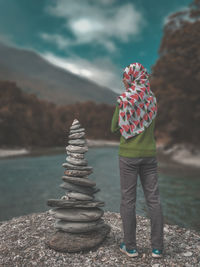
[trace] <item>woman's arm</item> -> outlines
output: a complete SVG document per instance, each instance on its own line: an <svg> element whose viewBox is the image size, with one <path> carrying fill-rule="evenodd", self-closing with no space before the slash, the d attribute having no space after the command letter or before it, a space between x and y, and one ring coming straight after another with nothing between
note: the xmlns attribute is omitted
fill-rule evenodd
<svg viewBox="0 0 200 267"><path fill-rule="evenodd" d="M116 106L112 119L111 126L111 132L113 133L117 133L119 132L120 134L120 128L118 124L119 112L119 107L117 103Z"/></svg>

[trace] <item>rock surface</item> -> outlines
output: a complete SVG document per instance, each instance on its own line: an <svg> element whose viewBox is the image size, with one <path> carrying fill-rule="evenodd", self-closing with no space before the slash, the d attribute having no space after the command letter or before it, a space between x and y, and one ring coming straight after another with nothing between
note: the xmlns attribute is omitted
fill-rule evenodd
<svg viewBox="0 0 200 267"><path fill-rule="evenodd" d="M88 147L86 146L82 146L68 145L66 148L66 150L73 153L73 152L78 153L84 153L88 151Z"/></svg>
<svg viewBox="0 0 200 267"><path fill-rule="evenodd" d="M72 122L72 127L71 125L70 130L76 130L80 128L80 124L78 123L73 124Z"/></svg>
<svg viewBox="0 0 200 267"><path fill-rule="evenodd" d="M76 238L71 233L70 238L67 232L63 238L59 236L60 241L55 239L52 245L53 249L46 245L53 237L55 233L54 224L55 219L47 212L43 213L31 214L0 223L0 266L5 267L34 267L32 266L42 267L46 266L51 267L62 267L66 266L75 267L95 267L99 266L104 267L150 267L154 264L159 264L159 267L186 267L184 266L196 267L200 267L200 247L199 243L200 237L200 233L190 229L182 228L176 225L164 224L164 242L165 248L163 258L159 259L155 259L151 257L150 229L150 219L137 215L137 226L136 230L137 238L137 243L139 254L138 258L130 258L119 252L119 245L123 238L122 221L119 213L109 212L105 212L102 218L111 228L111 230L103 242L98 244L97 247L92 247L93 242L91 237L88 242L88 249L84 252L68 253L66 248L73 245L71 237ZM98 240L99 236L94 234L93 237L94 242ZM79 243L84 250L81 234ZM58 245L62 252L54 251ZM192 256L183 256L187 251L192 253L186 253ZM64 247L63 242L69 240ZM100 235L105 234L100 231Z"/></svg>
<svg viewBox="0 0 200 267"><path fill-rule="evenodd" d="M84 137L85 135L85 133L83 132L79 133L75 133L68 136L70 137L67 138L72 139L79 139Z"/></svg>
<svg viewBox="0 0 200 267"><path fill-rule="evenodd" d="M69 155L69 156L74 158L77 159L84 159L84 154L82 153L74 153L67 151L67 155Z"/></svg>
<svg viewBox="0 0 200 267"><path fill-rule="evenodd" d="M74 233L80 233L89 232L94 230L99 229L99 227L103 225L104 223L102 219L99 219L95 221L85 222L70 222L63 220L57 220L55 223L54 227L57 229L61 230L65 232ZM92 231L91 233L91 238L92 236Z"/></svg>
<svg viewBox="0 0 200 267"><path fill-rule="evenodd" d="M88 186L86 187L87 186L76 185L65 181L65 182L60 185L61 188L71 191L73 191L86 194L93 195L96 191L97 193L98 188L94 187L92 187L92 188Z"/></svg>
<svg viewBox="0 0 200 267"><path fill-rule="evenodd" d="M82 222L94 221L98 220L101 216L103 216L104 211L98 208L90 209L77 209L79 208L73 209L69 209L55 208L57 209L50 210L49 212L52 216L53 214L55 218L59 219L63 219L67 221L84 221Z"/></svg>
<svg viewBox="0 0 200 267"><path fill-rule="evenodd" d="M93 171L91 170L65 170L64 173L65 175L69 176L80 177L78 176L82 177L90 175ZM63 165L65 166L64 164L66 164L65 162Z"/></svg>
<svg viewBox="0 0 200 267"><path fill-rule="evenodd" d="M68 192L66 195L70 198L80 200L90 200L94 199L94 196L89 195L81 193L75 192Z"/></svg>
<svg viewBox="0 0 200 267"><path fill-rule="evenodd" d="M78 139L74 140L70 140L67 142L71 145L85 145L86 143L87 142L83 139Z"/></svg>
<svg viewBox="0 0 200 267"><path fill-rule="evenodd" d="M47 245L57 251L64 252L73 252L84 251L95 247L102 243L110 231L110 227L109 226L104 224L104 225L97 229L92 231L92 235L88 233L84 233L73 235L75 234L67 233L68 232L62 233L64 232L59 231L52 236L48 242L47 240Z"/></svg>
<svg viewBox="0 0 200 267"><path fill-rule="evenodd" d="M72 164L80 166L78 165L80 165L83 166L81 165L86 166L88 164L87 160L83 159L76 159L72 157L68 156L66 159L66 161L67 161Z"/></svg>
<svg viewBox="0 0 200 267"><path fill-rule="evenodd" d="M67 163L63 163L62 165L64 168L68 168L70 170L84 171L88 171L87 175L91 174L91 173L93 170L94 169L90 166L78 166L65 162Z"/></svg>
<svg viewBox="0 0 200 267"><path fill-rule="evenodd" d="M69 177L71 176L62 176L62 180L66 182L68 182L79 185L85 186L89 186L91 187L96 186L96 183L93 181L87 178Z"/></svg>
<svg viewBox="0 0 200 267"><path fill-rule="evenodd" d="M66 208L73 207L81 207L85 208L92 207L90 208L96 207L100 207L104 206L104 202L102 201L93 200L91 201L85 201L69 200L53 199L49 199L47 203L49 205L47 206L54 207Z"/></svg>
<svg viewBox="0 0 200 267"><path fill-rule="evenodd" d="M81 129L74 130L70 130L70 132L68 133L72 134L76 133L85 132L85 129L83 128L79 128Z"/></svg>

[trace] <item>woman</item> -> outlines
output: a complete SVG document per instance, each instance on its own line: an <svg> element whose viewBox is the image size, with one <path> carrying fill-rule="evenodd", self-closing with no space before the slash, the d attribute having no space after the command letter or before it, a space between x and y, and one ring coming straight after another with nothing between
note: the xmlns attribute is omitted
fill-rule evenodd
<svg viewBox="0 0 200 267"><path fill-rule="evenodd" d="M120 132L119 158L121 197L120 212L123 225L124 239L120 246L120 250L129 256L134 257L138 256L136 241L136 200L137 178L139 174L145 198L147 204L151 222L151 235L152 257L161 257L164 248L163 241L163 216L159 193L158 180L156 146L154 135L155 118L157 114L157 105L156 98L150 89L149 76L147 70L139 63L133 63L126 67L123 74L123 81L126 89L125 92L118 97L115 111L113 115L111 126L111 131L114 133Z"/></svg>

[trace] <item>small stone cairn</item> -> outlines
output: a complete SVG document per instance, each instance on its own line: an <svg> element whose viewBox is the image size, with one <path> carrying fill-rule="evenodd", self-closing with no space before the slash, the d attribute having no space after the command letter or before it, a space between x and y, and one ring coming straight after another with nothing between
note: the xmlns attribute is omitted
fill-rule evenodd
<svg viewBox="0 0 200 267"><path fill-rule="evenodd" d="M62 177L63 183L59 186L65 190L66 190L66 194L60 199L49 199L47 205L54 208L49 211L52 216L56 218L56 221L54 227L58 230L48 239L47 244L49 247L61 252L77 252L85 250L89 250L96 247L97 248L99 244L103 242L110 230L110 226L104 223L104 221L101 217L103 216L104 212L100 207L104 206L104 202L95 199L94 194L100 190L100 189L96 187L96 183L87 177L89 175L93 172L93 168L89 166L87 161L84 157L84 155L88 150L85 138L85 129L81 127L79 121L75 118L70 129L68 145L66 148L67 154L66 162L61 165L65 168L64 175Z"/></svg>

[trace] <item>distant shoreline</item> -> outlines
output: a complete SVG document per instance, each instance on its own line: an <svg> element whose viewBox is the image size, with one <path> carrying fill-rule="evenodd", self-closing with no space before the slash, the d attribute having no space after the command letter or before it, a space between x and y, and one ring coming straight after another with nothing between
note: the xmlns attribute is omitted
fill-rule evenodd
<svg viewBox="0 0 200 267"><path fill-rule="evenodd" d="M107 140L103 140L99 139L99 140L90 139L86 139L87 141L88 148L89 147L95 147L110 146L118 146L119 144L119 142L117 141Z"/></svg>
<svg viewBox="0 0 200 267"><path fill-rule="evenodd" d="M164 156L168 158L172 161L176 162L183 165L193 167L200 168L200 148L197 148L193 145L180 144L176 144L166 149L165 150L165 145L161 143L157 143L157 151L159 154ZM29 156L34 155L42 154L46 151L47 155L49 153L60 152L65 151L64 147L60 147L56 148L35 148L31 149L23 148L0 148L0 159L4 158L20 156L29 155ZM118 141L108 140L103 140L101 139L97 140L91 139L87 139L86 138L88 147L108 147L119 146L119 142Z"/></svg>
<svg viewBox="0 0 200 267"><path fill-rule="evenodd" d="M170 160L181 164L187 166L200 168L200 148L196 148L195 146L190 144L190 145L185 144L181 143L183 144L175 144L172 146L166 149L165 149L163 144L161 144L157 145L157 150L159 154L159 151L162 155L167 156Z"/></svg>
<svg viewBox="0 0 200 267"><path fill-rule="evenodd" d="M25 148L21 148L15 149L16 148L10 149L8 149L0 148L0 158L4 158L13 156L17 156L26 155L30 153L30 151L29 150Z"/></svg>

